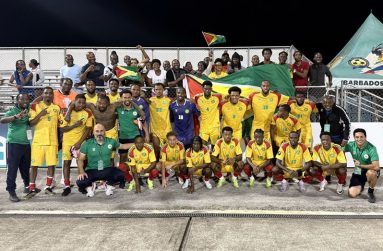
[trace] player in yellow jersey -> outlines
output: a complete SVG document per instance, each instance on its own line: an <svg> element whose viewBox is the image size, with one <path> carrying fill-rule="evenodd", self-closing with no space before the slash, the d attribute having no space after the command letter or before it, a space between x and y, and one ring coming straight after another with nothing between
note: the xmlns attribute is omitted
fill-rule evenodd
<svg viewBox="0 0 383 251"><path fill-rule="evenodd" d="M47 167L47 178L46 182L45 193L53 195L52 185L55 166L57 165L58 139L58 129L60 111L60 107L52 103L54 95L52 87L44 87L42 96L43 100L37 104L33 104L29 113L29 122L31 126L34 126L34 135L31 150L31 161L30 182L29 189L30 193L34 193L36 187L35 183L37 175L37 168L43 166L44 160Z"/></svg>
<svg viewBox="0 0 383 251"><path fill-rule="evenodd" d="M222 127L230 126L233 130L233 137L241 141L242 137L242 121L244 117L246 111L248 107L248 103L247 103L240 99L241 90L238 86L234 86L228 89L229 97L229 101L225 101L221 103L221 111L223 123Z"/></svg>
<svg viewBox="0 0 383 251"><path fill-rule="evenodd" d="M63 116L60 117L60 129L63 133L63 140L62 153L63 165L64 187L62 194L62 196L66 196L71 193L70 182L70 166L73 158L77 157L76 151L80 149L81 145L90 133L92 129L92 116L91 112L85 109L86 101L86 97L82 94L78 94L75 98L74 105L74 109L71 114L71 118L70 122L65 121Z"/></svg>
<svg viewBox="0 0 383 251"><path fill-rule="evenodd" d="M96 105L98 98L98 94L96 92L96 86L94 81L92 80L88 80L86 83L86 91L85 95L87 103L91 103L95 105Z"/></svg>
<svg viewBox="0 0 383 251"><path fill-rule="evenodd" d="M267 188L271 187L272 183L272 169L273 171L272 160L274 156L271 143L265 140L264 139L264 131L261 129L256 129L254 133L254 140L250 140L246 148L246 157L247 163L243 169L244 173L249 177L249 186L254 188L255 182L254 176L258 175L263 169L266 173L267 178L266 181L266 186Z"/></svg>
<svg viewBox="0 0 383 251"><path fill-rule="evenodd" d="M166 141L166 134L172 130L170 120L170 112L169 108L172 101L169 97L164 96L164 85L161 83L156 83L154 86L154 91L157 96L149 98L150 122L150 131L152 136L152 140L155 151L157 157L159 157L160 152L160 148Z"/></svg>
<svg viewBox="0 0 383 251"><path fill-rule="evenodd" d="M324 191L327 184L328 183L326 179L323 178L329 175L336 175L338 178L338 183L336 191L339 195L343 193L343 187L345 183L347 172L347 162L343 151L340 145L335 144L331 142L331 134L328 132L322 132L320 136L321 143L313 147L313 154L312 156L314 168L310 171L314 177L318 178L319 181L321 181L319 191Z"/></svg>
<svg viewBox="0 0 383 251"><path fill-rule="evenodd" d="M239 140L233 137L233 129L230 127L224 127L222 130L222 138L217 141L215 146L211 155L212 164L211 166L214 172L215 176L219 179L217 187L221 187L225 182L225 177L221 174L224 173L231 174L232 181L235 188L239 188L238 177L243 168L242 155L242 151Z"/></svg>
<svg viewBox="0 0 383 251"><path fill-rule="evenodd" d="M139 181L138 182L139 175L149 174L148 181L148 189L153 190L153 179L158 176L159 172L156 168L156 157L153 149L151 145L144 143L144 138L140 135L135 137L134 144L129 150L128 155L128 164L133 175L134 179L129 185L127 191L131 191L136 187L136 193L141 193L141 189Z"/></svg>
<svg viewBox="0 0 383 251"><path fill-rule="evenodd" d="M185 173L186 164L185 163L185 150L183 144L177 140L176 134L174 132L170 132L166 134L167 143L162 147L161 152L160 162L157 163L157 169L162 171L162 188L166 188L168 184L169 175L174 172L180 178L180 172Z"/></svg>
<svg viewBox="0 0 383 251"><path fill-rule="evenodd" d="M194 186L193 175L203 176L204 182L207 189L212 189L212 185L209 181L211 176L212 176L213 172L210 166L211 162L209 151L207 147L203 145L202 138L198 136L194 136L192 140L192 147L187 150L185 154L186 158L186 164L188 169L188 173L186 175L187 178L182 188L189 188L187 192L192 194L195 190ZM188 186L190 182L190 187Z"/></svg>
<svg viewBox="0 0 383 251"><path fill-rule="evenodd" d="M249 97L251 105L254 115L250 136L253 137L255 129L260 129L264 130L265 134L265 139L271 142L270 133L270 124L277 106L288 103L289 97L275 92L270 92L270 83L266 80L261 83L261 92L256 92L252 93Z"/></svg>
<svg viewBox="0 0 383 251"><path fill-rule="evenodd" d="M220 120L219 105L221 101L221 95L219 94L212 95L212 82L207 80L202 83L203 89L203 94L196 95L195 99L197 106L201 113L200 120L200 133L199 135L202 139L205 145L210 140L211 145L214 146L220 135Z"/></svg>
<svg viewBox="0 0 383 251"><path fill-rule="evenodd" d="M300 123L298 122L297 118L290 114L291 109L289 105L283 103L278 109L278 114L274 115L271 124L271 130L270 130L275 155L282 143L288 142L290 132L295 131L300 133L301 127Z"/></svg>
<svg viewBox="0 0 383 251"><path fill-rule="evenodd" d="M111 104L116 103L114 102L120 101L120 95L118 91L119 87L119 80L114 78L113 78L108 81L109 85L109 90L110 90L108 94L106 95L109 97L110 101Z"/></svg>
<svg viewBox="0 0 383 251"><path fill-rule="evenodd" d="M282 144L276 156L276 168L275 173L279 173L284 174L278 179L276 180L282 179L281 191L285 192L288 188L288 182L285 180L288 178L296 178L299 180L298 185L301 192L305 191L303 179L304 171L312 166L312 159L309 151L307 147L302 143L298 143L299 139L299 133L295 132L290 132L289 137L289 142Z"/></svg>
<svg viewBox="0 0 383 251"><path fill-rule="evenodd" d="M316 109L316 104L308 100L305 100L305 94L306 93L297 91L295 96L295 100L289 100L288 104L291 108L291 114L295 116L297 118L301 125L300 142L305 144L308 148L312 148L313 139L312 132L311 122L310 118L312 113L314 113L318 112L317 107Z"/></svg>

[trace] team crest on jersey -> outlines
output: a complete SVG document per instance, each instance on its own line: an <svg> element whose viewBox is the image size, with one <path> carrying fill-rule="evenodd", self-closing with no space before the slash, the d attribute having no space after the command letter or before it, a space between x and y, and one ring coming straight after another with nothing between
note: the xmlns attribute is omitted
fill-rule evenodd
<svg viewBox="0 0 383 251"><path fill-rule="evenodd" d="M124 114L124 111L122 111L121 114Z"/></svg>
<svg viewBox="0 0 383 251"><path fill-rule="evenodd" d="M304 108L304 111L308 111L308 108Z"/></svg>
<svg viewBox="0 0 383 251"><path fill-rule="evenodd" d="M142 156L145 157L146 155L145 151L144 153L143 151Z"/></svg>
<svg viewBox="0 0 383 251"><path fill-rule="evenodd" d="M269 101L272 102L273 100L273 98L270 98Z"/></svg>
<svg viewBox="0 0 383 251"><path fill-rule="evenodd" d="M94 148L92 148L93 153L95 151L97 150Z"/></svg>
<svg viewBox="0 0 383 251"><path fill-rule="evenodd" d="M289 126L291 126L291 124L289 123L286 124Z"/></svg>
<svg viewBox="0 0 383 251"><path fill-rule="evenodd" d="M233 149L235 147L232 145L230 145L230 149Z"/></svg>
<svg viewBox="0 0 383 251"><path fill-rule="evenodd" d="M199 157L203 157L203 153L199 153Z"/></svg>
<svg viewBox="0 0 383 251"><path fill-rule="evenodd" d="M212 100L211 103L214 104L215 102L215 100Z"/></svg>
<svg viewBox="0 0 383 251"><path fill-rule="evenodd" d="M278 151L278 155L281 155L281 151Z"/></svg>
<svg viewBox="0 0 383 251"><path fill-rule="evenodd" d="M109 148L107 149L112 149L112 145L110 144L109 143L107 147Z"/></svg>
<svg viewBox="0 0 383 251"><path fill-rule="evenodd" d="M166 104L166 100L164 100L163 99L162 104Z"/></svg>
<svg viewBox="0 0 383 251"><path fill-rule="evenodd" d="M331 155L328 157L333 158L336 156L334 154L329 154Z"/></svg>
<svg viewBox="0 0 383 251"><path fill-rule="evenodd" d="M143 105L139 105L140 109L143 109Z"/></svg>
<svg viewBox="0 0 383 251"><path fill-rule="evenodd" d="M262 147L261 150L264 151L265 151L265 147Z"/></svg>
<svg viewBox="0 0 383 251"><path fill-rule="evenodd" d="M185 113L188 114L189 114L190 110L189 112L189 109L185 109Z"/></svg>
<svg viewBox="0 0 383 251"><path fill-rule="evenodd" d="M242 111L242 107L239 107L239 111Z"/></svg>
<svg viewBox="0 0 383 251"><path fill-rule="evenodd" d="M57 109L53 109L53 112L58 112L58 110Z"/></svg>
<svg viewBox="0 0 383 251"><path fill-rule="evenodd" d="M138 113L135 111L133 113L134 116L137 116Z"/></svg>
<svg viewBox="0 0 383 251"><path fill-rule="evenodd" d="M364 159L368 159L369 157L368 153L367 155L366 153L364 156Z"/></svg>

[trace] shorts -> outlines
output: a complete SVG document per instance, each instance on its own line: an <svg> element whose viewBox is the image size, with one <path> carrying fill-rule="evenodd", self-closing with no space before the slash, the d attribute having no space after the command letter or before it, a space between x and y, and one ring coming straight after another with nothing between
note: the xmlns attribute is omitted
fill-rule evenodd
<svg viewBox="0 0 383 251"><path fill-rule="evenodd" d="M215 145L216 141L219 139L220 133L220 128L218 127L214 128L210 128L206 129L207 128L201 128L200 131L200 135L199 135L204 141L208 142L209 138L212 145Z"/></svg>
<svg viewBox="0 0 383 251"><path fill-rule="evenodd" d="M304 177L304 173L303 169L291 169L289 170L297 171L298 173L298 177L291 177L289 173L284 171L283 172L284 178L287 179L296 178L300 179L298 178L302 178Z"/></svg>
<svg viewBox="0 0 383 251"><path fill-rule="evenodd" d="M113 128L105 132L105 137L107 137L115 140L118 141L118 132L117 127L113 127Z"/></svg>
<svg viewBox="0 0 383 251"><path fill-rule="evenodd" d="M163 134L164 133L160 133L152 132L152 136L155 137L157 137L159 139L160 143L160 147L161 147L166 144L166 139L167 141L166 137L166 132L164 137Z"/></svg>
<svg viewBox="0 0 383 251"><path fill-rule="evenodd" d="M225 165L221 164L221 173L234 173L234 169L232 165Z"/></svg>
<svg viewBox="0 0 383 251"><path fill-rule="evenodd" d="M130 143L134 143L134 139L119 139L119 143L122 144ZM128 153L129 149L125 150L119 149L118 152L120 154L124 154Z"/></svg>
<svg viewBox="0 0 383 251"><path fill-rule="evenodd" d="M31 150L31 166L36 166L38 167L43 166L45 159L45 165L48 166L56 166L58 161L57 159L58 147L57 145L53 146L47 146L33 145L32 143Z"/></svg>
<svg viewBox="0 0 383 251"><path fill-rule="evenodd" d="M367 176L366 178L367 169L366 171L362 171L361 175L355 174L353 172L351 179L350 178L350 183L349 188L356 186L361 186L361 187L363 191L366 181L367 183ZM380 170L378 171L377 172L377 178L379 178L380 174Z"/></svg>
<svg viewBox="0 0 383 251"><path fill-rule="evenodd" d="M71 151L71 149L74 144L63 144L62 147L62 160L72 160L73 158Z"/></svg>
<svg viewBox="0 0 383 251"><path fill-rule="evenodd" d="M149 167L151 165L149 164L138 164L137 163L136 168L138 175L140 173L142 169L145 169ZM150 175L148 173L144 175Z"/></svg>
<svg viewBox="0 0 383 251"><path fill-rule="evenodd" d="M300 142L303 143L306 147L311 148L312 148L313 140L312 132L312 128L311 127L309 128L302 128L300 138Z"/></svg>

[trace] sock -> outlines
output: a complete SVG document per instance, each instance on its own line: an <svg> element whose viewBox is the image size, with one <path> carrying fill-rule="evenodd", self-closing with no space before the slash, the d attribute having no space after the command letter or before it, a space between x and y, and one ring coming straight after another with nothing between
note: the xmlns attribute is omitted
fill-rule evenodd
<svg viewBox="0 0 383 251"><path fill-rule="evenodd" d="M344 185L345 184L346 176L347 175L338 175L338 182L339 184L343 184Z"/></svg>
<svg viewBox="0 0 383 251"><path fill-rule="evenodd" d="M281 174L277 175L275 175L275 179L276 181L280 181L284 180L284 176Z"/></svg>
<svg viewBox="0 0 383 251"><path fill-rule="evenodd" d="M157 169L154 169L150 171L149 175L149 179L152 180L158 176L159 172Z"/></svg>
<svg viewBox="0 0 383 251"><path fill-rule="evenodd" d="M369 187L368 189L368 193L374 193L374 188Z"/></svg>
<svg viewBox="0 0 383 251"><path fill-rule="evenodd" d="M30 183L29 186L29 191L34 191L36 187L36 184L34 183Z"/></svg>
<svg viewBox="0 0 383 251"><path fill-rule="evenodd" d="M210 178L208 176L204 176L204 181L209 181ZM222 175L221 174L221 176L222 176Z"/></svg>
<svg viewBox="0 0 383 251"><path fill-rule="evenodd" d="M222 176L222 175L221 171L218 171L213 174L218 178L221 178Z"/></svg>
<svg viewBox="0 0 383 251"><path fill-rule="evenodd" d="M321 183L324 179L324 178L320 172L316 172L315 176Z"/></svg>
<svg viewBox="0 0 383 251"><path fill-rule="evenodd" d="M268 177L272 177L272 166L270 165L265 167L266 175Z"/></svg>
<svg viewBox="0 0 383 251"><path fill-rule="evenodd" d="M70 180L68 179L64 179L64 182L65 188L68 187L70 187Z"/></svg>
<svg viewBox="0 0 383 251"><path fill-rule="evenodd" d="M239 172L234 171L233 175L234 177L232 178L237 178L239 176Z"/></svg>
<svg viewBox="0 0 383 251"><path fill-rule="evenodd" d="M165 173L165 177L169 177L169 174L166 170Z"/></svg>
<svg viewBox="0 0 383 251"><path fill-rule="evenodd" d="M308 183L310 183L313 179L313 177L311 176L306 176L303 178L303 182ZM323 181L323 176L321 176L322 178Z"/></svg>
<svg viewBox="0 0 383 251"><path fill-rule="evenodd" d="M251 169L249 165L245 165L243 169L244 173L249 177L252 177Z"/></svg>
<svg viewBox="0 0 383 251"><path fill-rule="evenodd" d="M46 181L46 186L49 187L51 186L53 181L53 177L47 176Z"/></svg>

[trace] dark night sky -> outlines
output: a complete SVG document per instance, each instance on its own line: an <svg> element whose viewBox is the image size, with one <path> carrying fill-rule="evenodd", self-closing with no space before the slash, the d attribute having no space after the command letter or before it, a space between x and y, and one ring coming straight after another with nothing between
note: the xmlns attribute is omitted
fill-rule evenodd
<svg viewBox="0 0 383 251"><path fill-rule="evenodd" d="M332 59L343 47L367 17L372 9L376 17L383 22L383 10L381 1L359 1L355 4L348 1L318 1L299 1L293 0L280 2L271 0L255 1L208 1L185 1L141 1L103 0L4 0L1 8L2 32L0 47L27 46L123 46L133 47L138 44L148 47L201 47L206 45L201 34L202 30L226 36L227 42L225 46L257 46L288 45L293 44L311 59L314 52L319 51L323 52L326 62Z"/></svg>

